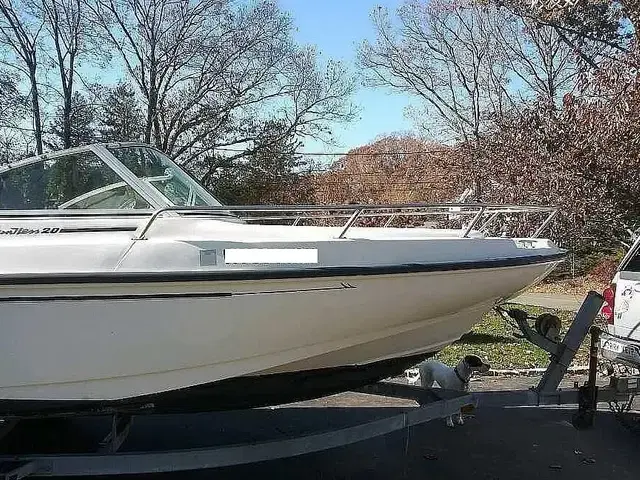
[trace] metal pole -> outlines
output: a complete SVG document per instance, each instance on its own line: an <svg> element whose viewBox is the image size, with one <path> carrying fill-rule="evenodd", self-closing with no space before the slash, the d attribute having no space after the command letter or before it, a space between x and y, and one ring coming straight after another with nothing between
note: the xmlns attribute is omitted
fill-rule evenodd
<svg viewBox="0 0 640 480"><path fill-rule="evenodd" d="M535 232L532 237L533 238L538 238L539 236L549 224L551 222L558 212L558 210L554 210L546 219L543 223Z"/></svg>
<svg viewBox="0 0 640 480"><path fill-rule="evenodd" d="M384 227L389 227L393 221L396 217L396 213L393 213L389 218L385 224L384 223Z"/></svg>
<svg viewBox="0 0 640 480"><path fill-rule="evenodd" d="M578 410L572 417L572 423L575 428L580 429L589 428L593 426L597 410L598 398L598 388L596 384L596 377L598 361L598 349L600 333L600 329L593 325L590 330L591 335L591 339L589 357L589 374L588 383L578 388Z"/></svg>
<svg viewBox="0 0 640 480"><path fill-rule="evenodd" d="M472 229L480 219L483 213L484 213L485 207L481 207L481 208L470 223L467 228L462 237L466 238L469 233L470 233Z"/></svg>
<svg viewBox="0 0 640 480"><path fill-rule="evenodd" d="M499 214L499 212L496 212L486 221L480 226L479 231L484 231L495 219Z"/></svg>
<svg viewBox="0 0 640 480"><path fill-rule="evenodd" d="M558 355L554 355L551 360L550 364L536 388L537 392L551 392L557 389L568 368L573 360L581 344L590 328L604 301L603 297L595 291L590 291L586 297L575 317L573 322L560 346Z"/></svg>
<svg viewBox="0 0 640 480"><path fill-rule="evenodd" d="M171 207L164 207L155 211L144 226L137 237L134 237L134 240L141 240L145 239L145 236L151 226L160 215L166 212L170 211L174 211L175 209Z"/></svg>
<svg viewBox="0 0 640 480"><path fill-rule="evenodd" d="M588 383L590 390L590 405L591 411L595 412L597 409L597 390L596 379L598 364L598 354L599 340L601 331L597 326L592 326L590 330L591 338L589 368L589 376Z"/></svg>
<svg viewBox="0 0 640 480"><path fill-rule="evenodd" d="M364 208L360 208L355 211L354 212L345 225L343 229L338 237L340 239L344 238L344 236L350 227L353 225L360 215L364 210Z"/></svg>
<svg viewBox="0 0 640 480"><path fill-rule="evenodd" d="M598 347L601 330L597 326L592 326L590 330L591 338L590 350L589 369L589 383L595 386L596 379L598 359Z"/></svg>

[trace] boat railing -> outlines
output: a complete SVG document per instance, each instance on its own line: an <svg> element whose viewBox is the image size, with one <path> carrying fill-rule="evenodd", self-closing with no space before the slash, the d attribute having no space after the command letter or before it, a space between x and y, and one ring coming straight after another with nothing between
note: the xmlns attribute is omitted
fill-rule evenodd
<svg viewBox="0 0 640 480"><path fill-rule="evenodd" d="M469 222L462 225L460 237L465 238L477 227L477 231L486 231L500 215L523 215L532 214L543 215L544 219L528 238L538 238L549 225L558 212L558 208L553 206L521 205L504 205L473 203L409 203L384 205L374 204L322 205L280 205L274 206L266 205L182 206L170 206L157 209L140 229L136 239L140 240L145 239L148 232L157 219L166 214L198 214L220 216L237 216L246 222L287 221L294 226L299 226L305 220L331 220L344 219L338 238L344 238L349 230L360 220L367 218L387 218L382 227L391 227L392 223L401 217L445 216L450 219L470 218Z"/></svg>

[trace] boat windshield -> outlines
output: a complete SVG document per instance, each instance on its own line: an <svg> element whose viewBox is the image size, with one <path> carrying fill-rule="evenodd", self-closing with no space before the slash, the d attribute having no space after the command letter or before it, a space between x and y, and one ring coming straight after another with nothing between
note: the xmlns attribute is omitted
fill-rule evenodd
<svg viewBox="0 0 640 480"><path fill-rule="evenodd" d="M150 209L150 203L109 166L92 151L87 150L31 159L14 165L0 167L0 210L38 210L61 209Z"/></svg>
<svg viewBox="0 0 640 480"><path fill-rule="evenodd" d="M155 149L142 146L118 146L116 147L108 147L109 152L134 174L140 179L149 183L172 204L178 206L221 206L219 202L196 181L185 172L169 158Z"/></svg>

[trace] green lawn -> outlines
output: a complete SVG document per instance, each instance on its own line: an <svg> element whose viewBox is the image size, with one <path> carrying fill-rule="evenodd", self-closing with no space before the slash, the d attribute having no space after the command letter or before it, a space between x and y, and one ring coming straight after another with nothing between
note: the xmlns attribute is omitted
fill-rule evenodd
<svg viewBox="0 0 640 480"><path fill-rule="evenodd" d="M503 318L494 311L486 315L484 319L458 341L447 347L437 354L436 358L443 362L453 366L466 354L472 353L478 355L490 364L493 369L536 368L546 368L549 362L549 356L545 351L523 339L515 337L513 333L521 333L517 329L508 324ZM574 317L574 313L533 307L525 307L517 305L505 305L504 308L520 308L527 311L532 315L538 315L545 312L553 313L559 317L562 322L562 334L566 333ZM590 337L588 334L571 366L578 366L588 365Z"/></svg>

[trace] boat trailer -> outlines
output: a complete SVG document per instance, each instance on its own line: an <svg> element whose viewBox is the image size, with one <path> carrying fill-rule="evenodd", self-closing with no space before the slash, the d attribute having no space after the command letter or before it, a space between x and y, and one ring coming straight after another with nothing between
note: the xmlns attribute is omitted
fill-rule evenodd
<svg viewBox="0 0 640 480"><path fill-rule="evenodd" d="M17 480L30 476L95 476L122 475L199 470L259 462L313 453L359 442L398 431L405 430L407 441L410 428L432 420L480 407L511 407L565 405L578 405L571 422L575 428L582 429L592 427L599 403L630 405L634 395L640 392L637 376L623 376L611 377L609 386L597 387L596 382L598 367L599 328L592 325L604 300L597 292L589 292L563 340L556 343L528 324L531 319L524 310L496 308L508 320L515 321L524 338L550 353L550 363L536 387L525 390L462 392L433 388L428 389L392 381L383 381L359 390L360 393L414 400L419 405L391 416L338 429L268 441L200 448L142 451L127 451L121 449L130 431L135 415L119 413L113 414L109 433L89 453L19 454L5 454L0 451L0 479ZM578 350L589 332L591 336L588 382L581 386L576 383L570 390L558 388ZM0 440L9 441L12 430L20 423L20 419L0 419Z"/></svg>

